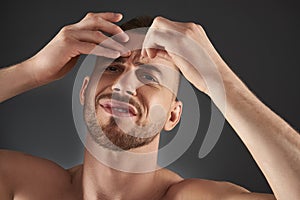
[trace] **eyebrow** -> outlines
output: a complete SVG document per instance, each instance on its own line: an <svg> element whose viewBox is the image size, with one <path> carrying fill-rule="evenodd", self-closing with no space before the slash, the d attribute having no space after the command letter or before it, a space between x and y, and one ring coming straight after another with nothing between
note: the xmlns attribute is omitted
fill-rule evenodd
<svg viewBox="0 0 300 200"><path fill-rule="evenodd" d="M150 64L139 63L139 67L142 68L147 69L158 72L161 76L162 72L162 71L156 67Z"/></svg>
<svg viewBox="0 0 300 200"><path fill-rule="evenodd" d="M162 71L157 67L153 65L146 63L138 62L133 63L136 65L138 65L139 69L140 68L156 71L157 72L161 75L162 75ZM115 60L112 64L117 64L124 65L125 59L123 58L119 58Z"/></svg>
<svg viewBox="0 0 300 200"><path fill-rule="evenodd" d="M119 57L112 62L114 63L118 63L123 64L126 60L127 59L123 57Z"/></svg>

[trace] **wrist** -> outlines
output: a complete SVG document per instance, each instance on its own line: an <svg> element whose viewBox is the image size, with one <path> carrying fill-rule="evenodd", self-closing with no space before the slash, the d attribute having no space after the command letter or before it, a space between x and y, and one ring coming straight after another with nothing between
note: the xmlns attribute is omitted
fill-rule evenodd
<svg viewBox="0 0 300 200"><path fill-rule="evenodd" d="M23 62L16 65L15 66L16 73L19 74L21 80L22 80L21 82L24 87L25 88L29 88L29 89L37 87L41 85L41 83L40 83L35 75L34 70L34 62L32 58L29 59Z"/></svg>
<svg viewBox="0 0 300 200"><path fill-rule="evenodd" d="M23 62L10 67L5 68L0 71L0 85L4 85L1 89L0 100L0 102L4 101L21 93L31 89L38 86L30 71L30 62Z"/></svg>

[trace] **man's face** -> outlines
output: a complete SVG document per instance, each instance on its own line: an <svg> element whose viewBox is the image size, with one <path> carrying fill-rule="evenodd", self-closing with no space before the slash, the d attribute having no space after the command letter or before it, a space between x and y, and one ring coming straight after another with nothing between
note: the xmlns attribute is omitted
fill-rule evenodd
<svg viewBox="0 0 300 200"><path fill-rule="evenodd" d="M145 145L151 142L159 133L170 119L170 117L176 103L175 99L178 87L179 79L179 73L177 68L168 56L163 52L158 53L158 56L152 59L142 57L139 51L133 51L130 57L120 58L105 67L97 66L101 68L100 73L91 78L98 81L91 81L89 91L93 91L86 95L85 107L85 119L89 132L94 140L102 146L114 150L127 150Z"/></svg>

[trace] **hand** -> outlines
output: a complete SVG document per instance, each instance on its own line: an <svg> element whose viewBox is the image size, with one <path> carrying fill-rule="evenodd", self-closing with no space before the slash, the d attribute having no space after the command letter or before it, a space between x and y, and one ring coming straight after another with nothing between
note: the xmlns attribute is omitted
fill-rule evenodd
<svg viewBox="0 0 300 200"><path fill-rule="evenodd" d="M127 42L129 38L120 27L113 23L120 21L122 18L121 14L106 12L108 13L88 13L83 19L77 23L63 27L60 31L52 40L52 41L33 57L29 60L31 64L30 70L34 80L35 80L38 86L60 78L62 77L73 68L80 54L93 54L110 58L116 58L122 55L128 55L130 52L119 42ZM115 40L104 35L104 32L113 35L118 34Z"/></svg>
<svg viewBox="0 0 300 200"><path fill-rule="evenodd" d="M171 21L162 17L156 17L153 23L146 35L143 46L142 55L147 56L151 58L155 57L158 51L164 50L169 55L186 78L196 87L207 95L212 88L207 86L208 82L213 79L217 79L218 73L217 64L223 62L206 35L204 29L199 25L192 23L184 23Z"/></svg>

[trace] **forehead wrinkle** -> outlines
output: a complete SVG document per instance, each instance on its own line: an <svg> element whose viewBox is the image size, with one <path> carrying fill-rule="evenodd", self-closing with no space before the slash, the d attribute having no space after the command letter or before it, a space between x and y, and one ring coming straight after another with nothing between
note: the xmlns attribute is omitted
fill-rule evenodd
<svg viewBox="0 0 300 200"><path fill-rule="evenodd" d="M162 59L163 61L163 62L167 62L167 64L165 63L161 63L161 61L158 60L154 58L154 59L149 58L141 55L141 50L133 50L130 56L126 57L120 57L116 59L113 63L117 63L120 64L125 65L125 63L131 64L134 66L138 66L146 64L152 65L156 65L161 66L161 64L164 66L173 66L170 68L174 68L174 70L179 71L179 70L178 66L174 63L170 57L165 55L166 54L158 53L156 58Z"/></svg>
<svg viewBox="0 0 300 200"><path fill-rule="evenodd" d="M141 54L137 54L139 53L136 51L132 51L130 55L131 56L125 57L120 57L114 60L113 63L117 63L124 64L127 62L135 64L133 63L135 63L137 59L139 59Z"/></svg>

